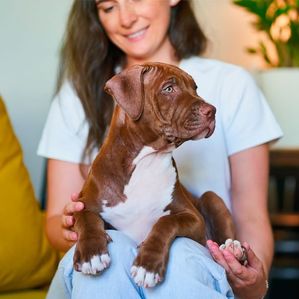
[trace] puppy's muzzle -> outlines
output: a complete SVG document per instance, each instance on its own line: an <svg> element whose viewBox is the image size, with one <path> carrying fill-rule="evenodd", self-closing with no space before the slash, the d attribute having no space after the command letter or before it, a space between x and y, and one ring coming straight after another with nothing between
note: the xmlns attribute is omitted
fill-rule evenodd
<svg viewBox="0 0 299 299"><path fill-rule="evenodd" d="M192 133L194 139L197 139L200 135L200 138L204 137L206 138L212 135L214 131L215 127L215 120L216 108L213 106L202 101L193 104L187 117L184 123L184 128Z"/></svg>

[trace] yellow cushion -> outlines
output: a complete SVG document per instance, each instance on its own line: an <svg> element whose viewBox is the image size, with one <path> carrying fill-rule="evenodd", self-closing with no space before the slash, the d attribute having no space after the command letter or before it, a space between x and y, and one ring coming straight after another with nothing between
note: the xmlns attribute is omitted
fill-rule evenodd
<svg viewBox="0 0 299 299"><path fill-rule="evenodd" d="M44 216L35 197L29 175L23 162L22 151L14 132L5 108L4 103L0 95L0 292L38 287L49 283L56 269L58 258L57 254L50 246L44 234Z"/></svg>
<svg viewBox="0 0 299 299"><path fill-rule="evenodd" d="M46 298L47 290L43 289L39 290L27 290L23 291L15 292L4 293L0 294L0 299L44 299ZM58 297L57 299L59 299Z"/></svg>

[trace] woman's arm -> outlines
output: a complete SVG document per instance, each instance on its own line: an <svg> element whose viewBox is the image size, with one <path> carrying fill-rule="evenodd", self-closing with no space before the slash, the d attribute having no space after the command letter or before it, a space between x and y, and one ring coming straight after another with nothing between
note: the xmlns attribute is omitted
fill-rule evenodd
<svg viewBox="0 0 299 299"><path fill-rule="evenodd" d="M76 234L71 231L70 228L73 224L73 217L68 215L72 215L74 211L82 209L83 204L79 202L75 203L70 201L71 196L74 201L77 196L73 194L79 193L84 183L84 179L80 170L80 164L61 161L60 160L48 159L47 176L47 197L46 220L46 232L49 240L53 247L61 251L66 251L73 245L77 238ZM88 169L88 166L83 166L83 171L87 173Z"/></svg>
<svg viewBox="0 0 299 299"><path fill-rule="evenodd" d="M230 160L231 164L232 184L232 203L233 215L237 231L237 238L242 242L247 241L255 253L262 262L264 267L264 271L268 274L272 262L273 254L273 237L268 212L268 185L269 173L268 169L269 159L269 152L268 145L264 144L238 153L231 156Z"/></svg>
<svg viewBox="0 0 299 299"><path fill-rule="evenodd" d="M263 297L267 290L267 285L266 281L271 264L273 255L273 238L267 209L268 179L268 145L266 144L242 151L231 156L230 160L232 180L232 203L233 215L237 232L237 237L247 249L248 253L248 266L242 266L231 253L225 250L221 252L216 244L210 240L207 244L214 259L226 269L227 275L234 292L241 299L259 299Z"/></svg>

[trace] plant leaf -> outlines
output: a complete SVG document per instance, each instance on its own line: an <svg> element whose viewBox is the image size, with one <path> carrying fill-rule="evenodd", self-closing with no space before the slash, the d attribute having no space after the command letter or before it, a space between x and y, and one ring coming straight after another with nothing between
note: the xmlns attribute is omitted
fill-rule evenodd
<svg viewBox="0 0 299 299"><path fill-rule="evenodd" d="M249 47L247 48L246 49L249 54L257 54L258 52L256 48Z"/></svg>

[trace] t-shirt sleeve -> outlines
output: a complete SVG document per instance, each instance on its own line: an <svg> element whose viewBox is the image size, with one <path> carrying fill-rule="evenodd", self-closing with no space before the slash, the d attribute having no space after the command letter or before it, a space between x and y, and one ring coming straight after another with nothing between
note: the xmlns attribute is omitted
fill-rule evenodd
<svg viewBox="0 0 299 299"><path fill-rule="evenodd" d="M86 144L88 133L88 123L87 123L82 105L73 88L67 81L62 87L58 94L55 97L51 104L49 112L42 134L37 153L41 156L48 158L61 160L69 162L81 163L85 146Z"/></svg>
<svg viewBox="0 0 299 299"><path fill-rule="evenodd" d="M282 131L267 103L261 91L260 91L251 75L241 68L237 68L225 78L226 83L229 87L224 89L221 106L223 107L222 121L224 129L228 154L231 155L235 153L246 149L252 147L281 138L282 136Z"/></svg>

